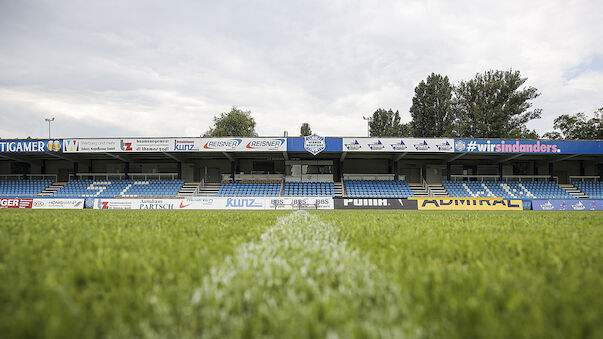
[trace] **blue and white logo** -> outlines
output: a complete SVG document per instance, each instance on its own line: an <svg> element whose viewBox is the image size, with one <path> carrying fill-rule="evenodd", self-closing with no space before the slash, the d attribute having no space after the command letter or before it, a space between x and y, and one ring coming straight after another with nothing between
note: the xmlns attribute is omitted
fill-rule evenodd
<svg viewBox="0 0 603 339"><path fill-rule="evenodd" d="M465 142L461 140L457 140L455 143L455 147L457 151L461 151L461 152L465 150L466 146Z"/></svg>
<svg viewBox="0 0 603 339"><path fill-rule="evenodd" d="M377 142L373 143L369 143L369 146L371 150L383 150L385 147L386 146L382 144L381 140L377 140Z"/></svg>
<svg viewBox="0 0 603 339"><path fill-rule="evenodd" d="M354 140L354 142L353 143L345 144L346 148L351 151L361 150L362 146L358 141L359 140Z"/></svg>
<svg viewBox="0 0 603 339"><path fill-rule="evenodd" d="M397 143L391 144L391 147L396 151L402 150L406 150L408 148L402 139L401 141L400 139L400 143Z"/></svg>
<svg viewBox="0 0 603 339"><path fill-rule="evenodd" d="M321 152L325 150L326 146L326 142L324 137L319 136L315 134L312 134L314 135L304 137L304 149L314 155L316 155Z"/></svg>

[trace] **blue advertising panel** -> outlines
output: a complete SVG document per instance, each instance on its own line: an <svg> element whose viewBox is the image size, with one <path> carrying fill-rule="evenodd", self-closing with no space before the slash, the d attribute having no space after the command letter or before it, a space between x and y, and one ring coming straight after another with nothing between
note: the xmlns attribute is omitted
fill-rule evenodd
<svg viewBox="0 0 603 339"><path fill-rule="evenodd" d="M532 140L483 139L455 139L454 147L456 152L469 153L522 153L545 154L603 154L603 141L576 141Z"/></svg>
<svg viewBox="0 0 603 339"><path fill-rule="evenodd" d="M0 153L35 153L58 152L62 152L62 148L63 142L62 140L7 140L5 141L0 141Z"/></svg>
<svg viewBox="0 0 603 339"><path fill-rule="evenodd" d="M603 200L583 199L573 199L569 200L532 200L532 210L542 210L547 211L551 210L556 211L603 211Z"/></svg>
<svg viewBox="0 0 603 339"><path fill-rule="evenodd" d="M292 152L308 152L313 154L317 154L321 152L342 152L343 148L342 138L321 137L315 136L310 136L305 138L303 137L291 137L287 138L287 151Z"/></svg>

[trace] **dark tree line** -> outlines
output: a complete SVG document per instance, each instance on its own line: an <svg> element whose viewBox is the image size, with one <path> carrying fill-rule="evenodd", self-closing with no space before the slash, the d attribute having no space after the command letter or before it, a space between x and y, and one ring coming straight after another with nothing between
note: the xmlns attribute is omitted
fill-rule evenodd
<svg viewBox="0 0 603 339"><path fill-rule="evenodd" d="M388 122L393 125L387 130L381 127L387 124L374 122L390 118L382 114L384 110L379 109L375 112L369 126L371 136L453 137L457 136L470 137L511 138L536 138L538 133L527 128L526 123L541 116L541 109L532 109L532 100L540 96L535 87L521 88L528 78L521 78L520 71L509 71L487 71L467 81L461 81L456 87L451 84L448 77L433 73L417 85L410 110L412 121L402 125L393 118ZM388 132L393 130L399 132L395 135Z"/></svg>

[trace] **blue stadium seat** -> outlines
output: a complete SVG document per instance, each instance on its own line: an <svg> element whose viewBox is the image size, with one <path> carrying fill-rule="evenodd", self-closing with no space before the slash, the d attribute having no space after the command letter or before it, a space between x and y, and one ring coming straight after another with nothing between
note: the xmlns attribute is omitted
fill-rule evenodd
<svg viewBox="0 0 603 339"><path fill-rule="evenodd" d="M603 182L573 182L572 184L586 194L591 198L596 199L603 199Z"/></svg>
<svg viewBox="0 0 603 339"><path fill-rule="evenodd" d="M286 182L285 187L284 196L327 196L331 197L335 195L334 190L334 182Z"/></svg>
<svg viewBox="0 0 603 339"><path fill-rule="evenodd" d="M70 198L74 197L93 198L137 197L154 197L158 198L167 197L175 197L184 183L184 180L71 180L60 189L51 197L60 198Z"/></svg>
<svg viewBox="0 0 603 339"><path fill-rule="evenodd" d="M400 180L345 180L345 185L348 197L372 197L395 198L405 198L414 196L410 187L406 181Z"/></svg>
<svg viewBox="0 0 603 339"><path fill-rule="evenodd" d="M0 180L0 196L11 197L18 197L27 198L36 196L39 193L53 183L53 180Z"/></svg>
<svg viewBox="0 0 603 339"><path fill-rule="evenodd" d="M243 196L252 197L275 196L280 196L281 188L281 183L279 182L268 183L262 182L231 182L227 183L222 183L216 196L227 197L238 197L236 196L245 197Z"/></svg>
<svg viewBox="0 0 603 339"><path fill-rule="evenodd" d="M573 199L573 197L557 184L553 182L533 181L518 182L498 181L443 181L443 185L452 197L492 197L512 199Z"/></svg>

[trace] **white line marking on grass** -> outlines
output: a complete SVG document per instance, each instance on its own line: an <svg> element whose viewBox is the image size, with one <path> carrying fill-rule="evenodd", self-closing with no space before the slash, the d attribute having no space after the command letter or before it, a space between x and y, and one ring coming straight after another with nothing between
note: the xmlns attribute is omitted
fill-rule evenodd
<svg viewBox="0 0 603 339"><path fill-rule="evenodd" d="M334 227L321 221L315 216L304 211L297 211L279 219L275 225L261 236L261 241L244 244L220 266L212 268L200 287L191 296L192 311L199 316L202 337L248 336L277 337L400 337L403 333L403 318L396 289L384 279L376 267L357 251L348 248Z"/></svg>

